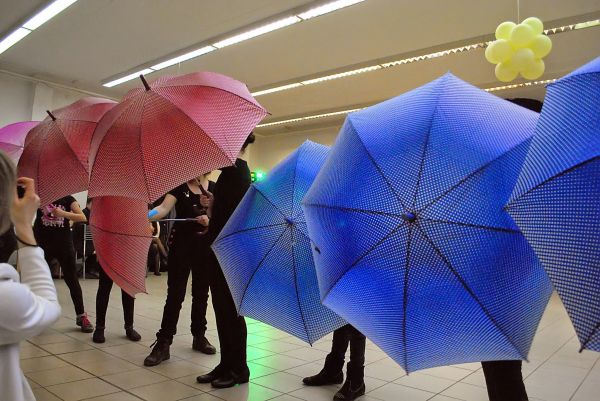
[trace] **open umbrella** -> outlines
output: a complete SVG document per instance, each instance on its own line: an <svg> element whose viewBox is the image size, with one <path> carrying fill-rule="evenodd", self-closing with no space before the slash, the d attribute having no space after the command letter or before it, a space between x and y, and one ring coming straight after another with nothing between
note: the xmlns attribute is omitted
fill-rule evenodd
<svg viewBox="0 0 600 401"><path fill-rule="evenodd" d="M11 159L16 163L17 163L22 153L26 136L29 131L39 123L39 121L27 121L23 122L19 122L8 125L0 129L0 150L6 152Z"/></svg>
<svg viewBox="0 0 600 401"><path fill-rule="evenodd" d="M376 343L408 372L429 367L475 361L526 358L538 324L551 292L551 283L527 242L503 208L511 192L539 115L469 85L449 73L438 79L398 97L349 115L328 158L303 202L323 302Z"/></svg>
<svg viewBox="0 0 600 401"><path fill-rule="evenodd" d="M147 218L148 205L143 201L129 198L108 196L94 198L90 220L90 228L98 261L109 277L120 287L131 296L141 292L146 293L145 282L148 251L152 240L150 223Z"/></svg>
<svg viewBox="0 0 600 401"><path fill-rule="evenodd" d="M267 113L251 95L245 84L220 74L207 72L201 72L173 77L162 77L150 85L141 77L145 88L131 90L121 103L105 116L94 135L90 164L93 164L90 180L90 195L94 197L107 195L133 197L151 203L170 190L184 182L205 173L233 164L244 142L256 125Z"/></svg>
<svg viewBox="0 0 600 401"><path fill-rule="evenodd" d="M582 348L600 351L600 57L596 59L549 86L535 135L507 209L532 246L555 286L575 327Z"/></svg>
<svg viewBox="0 0 600 401"><path fill-rule="evenodd" d="M306 225L300 203L327 156L328 147L307 141L273 169L264 181L252 185L214 243L213 248L223 271L240 314L259 320L289 333L310 344L345 324L341 318L321 304L318 285Z"/></svg>
<svg viewBox="0 0 600 401"><path fill-rule="evenodd" d="M18 165L18 174L35 179L42 206L69 194L76 193L87 189L89 176L88 157L92 135L101 117L117 103L113 101L101 98L87 97L79 100L70 105L52 112L48 111L48 117L29 132L25 140L24 149Z"/></svg>

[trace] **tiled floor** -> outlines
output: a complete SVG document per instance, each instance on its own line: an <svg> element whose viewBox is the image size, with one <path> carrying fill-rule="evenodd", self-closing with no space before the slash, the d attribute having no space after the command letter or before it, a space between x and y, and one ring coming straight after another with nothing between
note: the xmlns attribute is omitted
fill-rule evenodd
<svg viewBox="0 0 600 401"><path fill-rule="evenodd" d="M159 326L166 289L166 274L160 277L150 276L147 283L149 295L139 295L136 304L136 328L143 337L141 343L132 343L124 337L119 291L114 287L107 317L107 343L99 345L93 343L90 335L79 332L74 326L74 311L64 282L57 281L64 317L51 329L21 346L22 367L39 401L67 400L124 401L142 400L157 401L185 400L192 401L244 400L311 401L331 400L338 386L318 388L302 386L301 378L319 371L330 345L330 336L310 347L297 339L257 321L248 320L248 355L251 377L250 384L224 390L214 390L208 385L200 385L195 382L196 375L209 371L218 361L218 356L208 356L192 351L189 327L190 301L188 297L182 311L177 335L171 350L171 360L153 368L143 368L143 362ZM579 354L577 340L560 301L554 296L539 327L530 355L530 362L523 365L527 389L533 401L588 401L600 399L600 353L586 352ZM444 401L486 401L487 397L482 372L477 363L431 369L407 375L377 347L368 342L366 373L367 394L361 401L416 401L421 400ZM93 318L97 280L82 281L87 308ZM209 309L209 338L218 347L213 312Z"/></svg>

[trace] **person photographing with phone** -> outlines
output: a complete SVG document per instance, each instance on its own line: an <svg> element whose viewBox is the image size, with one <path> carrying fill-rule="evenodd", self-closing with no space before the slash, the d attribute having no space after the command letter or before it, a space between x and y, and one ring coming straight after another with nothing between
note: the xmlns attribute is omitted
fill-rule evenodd
<svg viewBox="0 0 600 401"><path fill-rule="evenodd" d="M35 192L34 181L28 178L16 179L14 165L5 153L0 151L0 235L5 234L14 224L14 236L18 244L17 271L9 264L0 264L0 292L1 296L0 311L0 399L15 401L35 401L35 397L20 367L19 342L34 337L53 324L59 319L61 311L56 292L42 249L37 246L31 224L39 204L39 199ZM19 197L17 193L17 185L21 188Z"/></svg>
<svg viewBox="0 0 600 401"><path fill-rule="evenodd" d="M76 313L76 325L80 327L82 332L89 333L95 331L85 311L81 286L78 280L74 245L70 222L87 222L86 218L75 198L69 195L38 209L37 215L34 226L34 232L37 240L44 251L48 265L52 259L56 258L60 264L65 282L69 289Z"/></svg>

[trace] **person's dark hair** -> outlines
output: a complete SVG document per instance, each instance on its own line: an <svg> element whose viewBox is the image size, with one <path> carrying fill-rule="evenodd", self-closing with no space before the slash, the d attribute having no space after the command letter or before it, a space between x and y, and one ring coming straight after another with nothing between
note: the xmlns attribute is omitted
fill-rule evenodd
<svg viewBox="0 0 600 401"><path fill-rule="evenodd" d="M247 146L255 142L255 136L253 132L251 132L244 143L242 147L242 150L244 150L248 147Z"/></svg>

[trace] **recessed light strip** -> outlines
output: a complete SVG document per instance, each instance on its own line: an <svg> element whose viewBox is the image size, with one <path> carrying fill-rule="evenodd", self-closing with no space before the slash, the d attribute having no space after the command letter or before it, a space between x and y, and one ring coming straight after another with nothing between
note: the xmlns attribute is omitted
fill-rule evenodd
<svg viewBox="0 0 600 401"><path fill-rule="evenodd" d="M326 3L295 15L286 17L256 28L226 38L179 56L166 60L148 68L153 72L200 56L209 52L251 39L315 17L320 16L364 1L366 0L339 0ZM112 87L136 78L133 74L127 74L126 76L118 78L103 84L106 87ZM265 93L272 93L268 91Z"/></svg>
<svg viewBox="0 0 600 401"><path fill-rule="evenodd" d="M55 0L32 17L20 27L16 29L0 41L0 54L1 54L14 45L33 31L51 19L78 0Z"/></svg>
<svg viewBox="0 0 600 401"><path fill-rule="evenodd" d="M334 112L311 115L289 119L271 122L257 125L256 128L262 128L294 123L323 118L347 114L364 109L364 107L360 108L355 108ZM518 88L536 86L549 84L554 82L558 79L551 79L547 80L543 80L519 83L494 87L482 89L487 92L493 92Z"/></svg>
<svg viewBox="0 0 600 401"><path fill-rule="evenodd" d="M301 81L254 92L251 94L255 97L271 93L273 93L309 85L375 71L385 68L395 67L400 65L409 64L446 56L453 54L471 51L477 49L487 47L490 42L480 42L467 45L406 58L385 63L378 64L348 71L323 76L308 80ZM594 20L568 25L548 29L543 31L548 35L593 27L600 25L600 18Z"/></svg>

